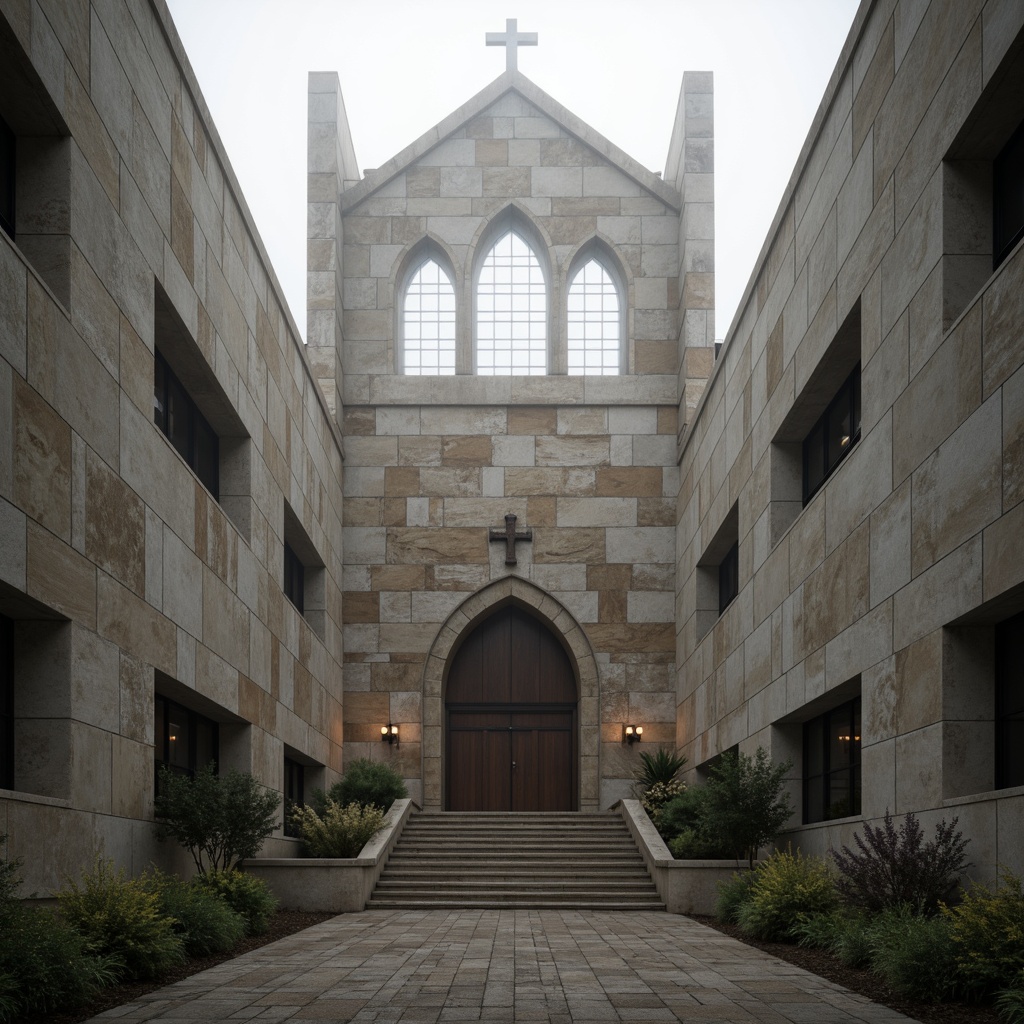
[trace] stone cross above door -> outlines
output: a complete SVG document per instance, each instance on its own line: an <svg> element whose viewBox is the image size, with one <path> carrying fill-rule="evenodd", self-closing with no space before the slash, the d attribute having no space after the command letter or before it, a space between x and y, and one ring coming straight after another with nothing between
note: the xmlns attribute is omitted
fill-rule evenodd
<svg viewBox="0 0 1024 1024"><path fill-rule="evenodd" d="M505 530L493 528L489 530L489 541L494 542L506 542L505 564L510 567L517 564L515 545L518 540L532 540L532 529L516 530L517 515L510 513L505 515Z"/></svg>
<svg viewBox="0 0 1024 1024"><path fill-rule="evenodd" d="M517 28L517 19L506 19L506 31L502 33L489 32L485 33L485 42L487 46L506 46L506 70L517 70L517 52L518 46L538 46L538 33L518 33Z"/></svg>

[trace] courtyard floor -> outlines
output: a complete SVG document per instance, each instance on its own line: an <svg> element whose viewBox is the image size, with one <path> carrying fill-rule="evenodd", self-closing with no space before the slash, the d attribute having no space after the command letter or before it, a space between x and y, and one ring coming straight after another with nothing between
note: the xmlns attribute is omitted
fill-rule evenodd
<svg viewBox="0 0 1024 1024"><path fill-rule="evenodd" d="M545 910L375 911L341 915L94 1017L92 1021L247 1022L533 1021L572 1022L642 1021L789 1024L831 1024L838 1021L877 1024L910 1020L905 1016L682 916L660 913L592 912Z"/></svg>

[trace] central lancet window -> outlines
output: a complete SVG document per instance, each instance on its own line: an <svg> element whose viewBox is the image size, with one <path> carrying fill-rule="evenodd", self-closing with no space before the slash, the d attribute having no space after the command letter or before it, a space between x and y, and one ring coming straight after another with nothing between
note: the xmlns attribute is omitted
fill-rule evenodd
<svg viewBox="0 0 1024 1024"><path fill-rule="evenodd" d="M571 280L568 293L567 340L568 373L574 375L618 375L622 367L622 321L619 291L610 273L597 258L591 257L576 271Z"/></svg>
<svg viewBox="0 0 1024 1024"><path fill-rule="evenodd" d="M453 284L445 270L433 258L428 258L411 274L406 287L403 308L403 341L404 373L412 375L447 375L455 373L456 330L456 302Z"/></svg>
<svg viewBox="0 0 1024 1024"><path fill-rule="evenodd" d="M547 283L539 260L526 240L514 230L509 230L497 240L483 261L477 284L476 372L481 375L541 375L547 373Z"/></svg>

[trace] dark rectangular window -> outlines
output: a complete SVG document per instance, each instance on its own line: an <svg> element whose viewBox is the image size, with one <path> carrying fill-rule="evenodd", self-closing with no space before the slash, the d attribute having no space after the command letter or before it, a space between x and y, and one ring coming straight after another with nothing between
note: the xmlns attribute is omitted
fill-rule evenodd
<svg viewBox="0 0 1024 1024"><path fill-rule="evenodd" d="M860 438L861 418L860 367L859 363L840 388L822 415L808 434L803 444L803 501L805 506Z"/></svg>
<svg viewBox="0 0 1024 1024"><path fill-rule="evenodd" d="M738 540L728 551L719 566L719 614L723 613L726 608L736 597L738 593Z"/></svg>
<svg viewBox="0 0 1024 1024"><path fill-rule="evenodd" d="M861 812L861 698L857 697L806 723L804 727L804 757L803 768L804 822L809 823L856 815Z"/></svg>
<svg viewBox="0 0 1024 1024"><path fill-rule="evenodd" d="M1022 122L993 162L993 269L997 269L1024 235L1024 122Z"/></svg>
<svg viewBox="0 0 1024 1024"><path fill-rule="evenodd" d="M285 755L284 760L284 835L298 838L298 829L292 824L290 816L293 809L304 805L304 769L303 765Z"/></svg>
<svg viewBox="0 0 1024 1024"><path fill-rule="evenodd" d="M15 235L15 189L16 167L16 137L6 122L0 116L0 228L13 239Z"/></svg>
<svg viewBox="0 0 1024 1024"><path fill-rule="evenodd" d="M154 421L215 499L219 499L219 438L191 398L158 349L155 354L154 387Z"/></svg>
<svg viewBox="0 0 1024 1024"><path fill-rule="evenodd" d="M159 785L160 769L165 766L177 773L193 776L198 768L204 767L211 762L217 763L219 756L219 730L216 722L157 693L155 697L155 759L157 784Z"/></svg>
<svg viewBox="0 0 1024 1024"><path fill-rule="evenodd" d="M996 789L1024 786L1024 612L996 625L995 634L996 721Z"/></svg>
<svg viewBox="0 0 1024 1024"><path fill-rule="evenodd" d="M304 614L304 585L305 567L287 541L284 544L284 593L300 613Z"/></svg>
<svg viewBox="0 0 1024 1024"><path fill-rule="evenodd" d="M13 621L4 616L0 616L0 789L14 789L14 675L13 652Z"/></svg>

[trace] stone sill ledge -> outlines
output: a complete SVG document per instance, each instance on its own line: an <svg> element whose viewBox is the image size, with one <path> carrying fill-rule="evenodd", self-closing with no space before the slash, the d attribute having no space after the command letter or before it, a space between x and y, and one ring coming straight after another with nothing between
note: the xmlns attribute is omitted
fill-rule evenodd
<svg viewBox="0 0 1024 1024"><path fill-rule="evenodd" d="M14 790L0 789L0 801L8 801L67 809L72 809L72 802L68 799L56 798Z"/></svg>
<svg viewBox="0 0 1024 1024"><path fill-rule="evenodd" d="M988 791L944 799L942 803L942 808L950 808L984 802L995 801L1012 798L1024 797L1024 786L1020 786Z"/></svg>

